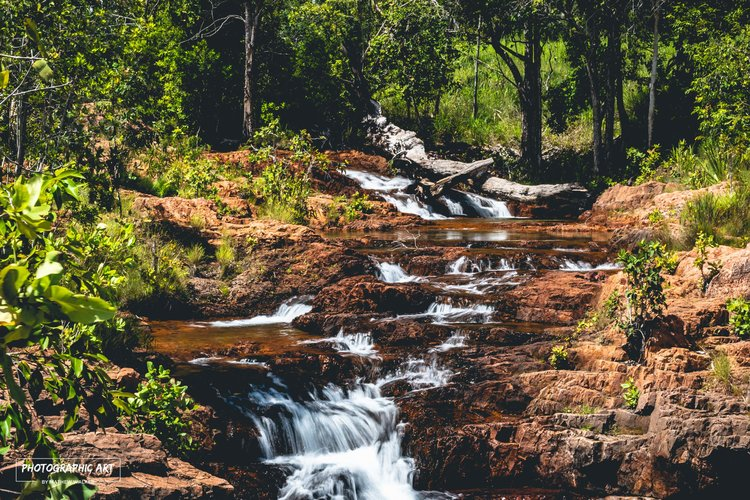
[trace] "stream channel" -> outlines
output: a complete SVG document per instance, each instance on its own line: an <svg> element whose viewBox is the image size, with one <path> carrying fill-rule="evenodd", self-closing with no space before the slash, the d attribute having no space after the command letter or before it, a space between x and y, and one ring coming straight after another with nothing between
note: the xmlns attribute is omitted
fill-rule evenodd
<svg viewBox="0 0 750 500"><path fill-rule="evenodd" d="M326 238L338 239L372 260L378 280L388 283L419 283L437 297L423 311L357 318L331 331L315 335L294 328L293 320L311 311L312 297L293 297L270 314L218 321L153 321L154 348L176 361L175 375L187 382L197 400L211 405L226 424L232 449L223 455L234 457L230 469L263 482L282 499L430 499L457 498L458 491L419 491L420 473L417 461L410 457L403 441L409 423L400 415L399 402L425 391L434 391L452 384L467 365L460 352L471 349L478 329L496 325L524 333L542 333L547 325L509 320L501 311L504 294L545 269L579 272L610 272L617 268L606 260L604 235L559 232L560 222L513 218L505 204L469 193L452 193L438 212L403 191L410 181L399 177L390 179L365 172L350 171L346 173L374 196L379 195L402 212L421 216L423 225L380 233L325 233ZM439 335L427 348L380 345L371 330L390 322L410 322ZM419 266L419 249L429 248L445 257L443 265ZM299 360L323 356L329 366L323 370ZM235 345L253 345L251 355Z"/></svg>

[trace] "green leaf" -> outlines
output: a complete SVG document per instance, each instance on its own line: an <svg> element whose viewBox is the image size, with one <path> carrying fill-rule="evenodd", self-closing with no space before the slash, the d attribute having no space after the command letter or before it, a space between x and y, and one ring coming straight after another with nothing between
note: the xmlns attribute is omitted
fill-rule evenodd
<svg viewBox="0 0 750 500"><path fill-rule="evenodd" d="M47 291L46 296L60 307L62 311L71 321L84 324L90 324L108 320L113 318L116 312L116 308L100 298L87 296L80 294L76 294L64 287L56 285L52 285Z"/></svg>
<svg viewBox="0 0 750 500"><path fill-rule="evenodd" d="M6 354L4 354L0 362L2 365L4 378L8 389L13 400L21 406L23 406L26 400L25 394L18 385L13 374L12 359Z"/></svg>
<svg viewBox="0 0 750 500"><path fill-rule="evenodd" d="M52 275L58 275L63 272L63 268L61 264L57 262L43 262L37 269L35 275L35 279L40 279Z"/></svg>
<svg viewBox="0 0 750 500"><path fill-rule="evenodd" d="M84 364L82 359L78 358L71 358L71 366L76 377L80 377L83 370Z"/></svg>
<svg viewBox="0 0 750 500"><path fill-rule="evenodd" d="M13 305L17 303L19 292L30 273L27 268L16 264L13 264L6 267L0 271L0 296L4 299L6 303Z"/></svg>
<svg viewBox="0 0 750 500"><path fill-rule="evenodd" d="M6 69L2 69L1 71L0 69L0 89L7 87L9 83L10 71Z"/></svg>

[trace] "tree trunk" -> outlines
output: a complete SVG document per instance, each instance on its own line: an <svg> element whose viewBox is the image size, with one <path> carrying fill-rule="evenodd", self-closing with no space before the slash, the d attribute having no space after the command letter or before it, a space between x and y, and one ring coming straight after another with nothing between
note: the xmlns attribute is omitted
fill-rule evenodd
<svg viewBox="0 0 750 500"><path fill-rule="evenodd" d="M254 131L254 91L253 93L254 79L253 62L255 49L256 35L262 8L262 3L258 1L245 0L244 5L244 40L245 50L244 73L243 100L243 135L248 139L253 137Z"/></svg>
<svg viewBox="0 0 750 500"><path fill-rule="evenodd" d="M604 106L604 150L603 154L605 165L608 169L612 169L614 150L614 133L616 92L618 67L620 63L619 58L619 46L620 42L618 20L614 15L610 22L609 30L608 34L606 70L606 92Z"/></svg>
<svg viewBox="0 0 750 500"><path fill-rule="evenodd" d="M525 43L524 75L522 89L522 122L521 155L522 161L526 162L535 176L540 173L542 162L542 92L541 70L542 50L539 28L535 21L531 20L528 24Z"/></svg>
<svg viewBox="0 0 750 500"><path fill-rule="evenodd" d="M481 31L482 21L481 16L479 16L476 45L476 49L474 69L473 96L473 117L476 121L478 114L478 96L479 74L479 62L481 46Z"/></svg>
<svg viewBox="0 0 750 500"><path fill-rule="evenodd" d="M654 0L654 14L653 37L653 45L651 71L649 87L648 127L648 148L653 146L654 123L655 119L656 103L656 87L659 53L659 34L660 0Z"/></svg>
<svg viewBox="0 0 750 500"><path fill-rule="evenodd" d="M587 61L586 67L590 88L590 102L592 109L593 137L593 174L598 176L601 171L602 163L601 152L602 154L602 122L600 98L598 87L599 82L594 72L591 61Z"/></svg>
<svg viewBox="0 0 750 500"><path fill-rule="evenodd" d="M15 153L15 163L14 176L19 177L22 173L25 162L26 146L25 140L27 119L26 105L24 96L17 96L12 99L10 115L12 126L12 142L11 146Z"/></svg>

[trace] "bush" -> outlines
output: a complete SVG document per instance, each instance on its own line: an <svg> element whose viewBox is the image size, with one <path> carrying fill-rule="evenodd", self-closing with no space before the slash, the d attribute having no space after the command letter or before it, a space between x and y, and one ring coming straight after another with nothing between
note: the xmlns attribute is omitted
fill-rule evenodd
<svg viewBox="0 0 750 500"><path fill-rule="evenodd" d="M556 346L552 347L548 360L549 364L556 370L565 369L569 367L569 355L568 351L566 347L561 345Z"/></svg>
<svg viewBox="0 0 750 500"><path fill-rule="evenodd" d="M218 179L219 168L217 164L205 157L206 148L202 146L196 137L178 135L168 142L153 147L146 152L140 161L146 165L146 173L153 181L151 185L153 194L161 197L178 195L187 198L203 197L207 198L217 193L214 184ZM140 183L134 187L148 188L148 184Z"/></svg>
<svg viewBox="0 0 750 500"><path fill-rule="evenodd" d="M165 309L170 311L185 303L187 296L187 280L189 273L184 262L183 249L174 242L166 242L157 234L150 234L144 231L139 234L138 242L133 249L134 259L137 265L127 273L125 281L118 289L118 294L122 303L135 312L164 313Z"/></svg>
<svg viewBox="0 0 750 500"><path fill-rule="evenodd" d="M728 301L727 305L727 309L730 314L730 317L729 321L734 333L738 335L740 338L745 339L750 337L750 303L743 298L735 298Z"/></svg>
<svg viewBox="0 0 750 500"><path fill-rule="evenodd" d="M663 244L656 242L648 242L642 241L632 253L622 249L616 260L623 265L623 270L627 277L627 288L624 295L625 301L624 307L620 307L620 316L617 323L627 336L631 358L640 359L646 342L649 338L648 323L661 315L666 303L663 272L673 271L676 264L673 253L669 252Z"/></svg>
<svg viewBox="0 0 750 500"><path fill-rule="evenodd" d="M308 213L307 200L311 192L310 182L306 174L296 173L279 162L274 162L266 167L258 178L253 181L252 189L256 198L261 202L260 211L262 216L279 220L283 222L303 224L307 221Z"/></svg>
<svg viewBox="0 0 750 500"><path fill-rule="evenodd" d="M188 434L191 427L186 414L197 408L194 402L187 394L187 387L172 378L169 370L161 366L155 367L150 360L147 364L145 379L132 398L128 398L131 410L127 416L129 420L129 427L131 431L152 434L160 440L170 452L176 455L184 456L190 452L195 450L199 447Z"/></svg>
<svg viewBox="0 0 750 500"><path fill-rule="evenodd" d="M625 402L626 407L630 409L634 409L637 407L640 396L640 391L636 385L633 378L631 376L626 382L621 384L623 391L622 395Z"/></svg>
<svg viewBox="0 0 750 500"><path fill-rule="evenodd" d="M710 283L714 277L718 275L722 266L721 261L708 261L707 249L713 247L717 246L714 240L713 236L707 236L702 232L698 234L695 247L697 254L694 264L700 271L701 275L701 287L702 293L705 293Z"/></svg>
<svg viewBox="0 0 750 500"><path fill-rule="evenodd" d="M342 215L348 223L360 219L365 214L372 212L373 206L367 194L358 192L348 199L343 196L336 197L328 208L327 218L332 222L336 223Z"/></svg>

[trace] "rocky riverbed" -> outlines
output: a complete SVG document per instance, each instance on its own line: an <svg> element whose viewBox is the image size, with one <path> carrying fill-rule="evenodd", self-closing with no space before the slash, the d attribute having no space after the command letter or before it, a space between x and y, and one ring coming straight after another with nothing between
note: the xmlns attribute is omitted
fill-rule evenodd
<svg viewBox="0 0 750 500"><path fill-rule="evenodd" d="M544 221L518 218L502 203L463 193L447 196L439 210L424 205L404 191L405 180L388 175L380 159L352 154L348 171L330 178L320 205L337 192L365 189L378 200L372 215L335 229L320 221L308 228L249 218L218 218L210 201L138 196L134 204L180 233L204 240L208 246L221 236L233 238L243 250L238 272L229 281L207 270L193 279L190 301L172 310L170 321L151 320L155 350L174 361L176 374L190 385L193 396L213 410L208 421L216 435L195 465L229 481L234 489L215 489L214 494L251 498L548 498L608 495L662 497L734 494L750 461L750 407L746 399L750 344L729 333L725 305L727 297L750 294L750 249L716 248L709 253L724 265L703 294L693 252L680 252L678 270L668 278L668 307L640 365L627 360L624 335L612 326L576 330L577 322L601 307L612 292L624 288L624 277L614 262L614 247L629 244L652 231L647 217L654 209L677 210L692 194L661 184L612 188L577 221ZM711 358L721 351L730 357L734 380L731 389L716 382ZM555 370L547 362L552 347L569 342L569 365ZM625 409L621 385L632 377L641 393L636 409ZM208 221L204 229L190 228L189 218L198 212Z"/></svg>

